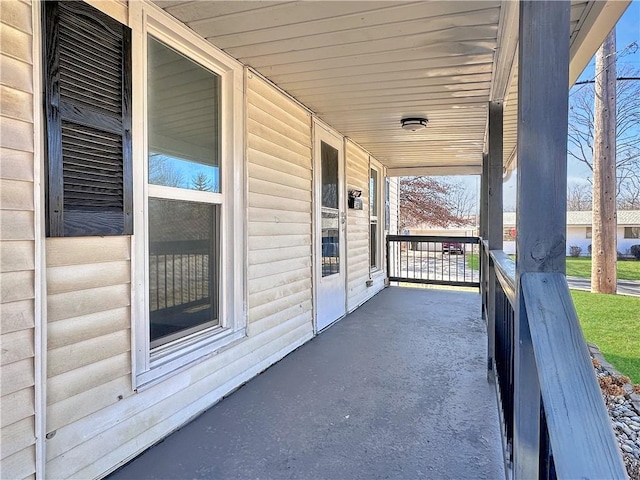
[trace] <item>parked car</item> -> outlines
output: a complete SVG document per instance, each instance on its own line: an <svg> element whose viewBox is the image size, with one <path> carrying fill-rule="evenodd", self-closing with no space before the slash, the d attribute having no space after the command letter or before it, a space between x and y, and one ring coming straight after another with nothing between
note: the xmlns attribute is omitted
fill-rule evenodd
<svg viewBox="0 0 640 480"><path fill-rule="evenodd" d="M464 252L462 244L457 242L443 242L442 245L442 253L445 254L445 253L452 254L464 254Z"/></svg>

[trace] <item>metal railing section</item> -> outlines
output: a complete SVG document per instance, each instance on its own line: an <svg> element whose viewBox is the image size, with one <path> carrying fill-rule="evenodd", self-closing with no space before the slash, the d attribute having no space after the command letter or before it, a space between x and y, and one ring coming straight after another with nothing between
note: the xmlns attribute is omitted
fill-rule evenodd
<svg viewBox="0 0 640 480"><path fill-rule="evenodd" d="M479 237L449 236L389 235L386 241L387 274L389 282L401 282L423 284L476 287L480 286L480 262Z"/></svg>
<svg viewBox="0 0 640 480"><path fill-rule="evenodd" d="M167 311L173 308L183 309L192 306L211 303L210 271L211 267L211 242L204 240L188 241L174 242L170 241L150 243L149 263L150 281L150 303L149 307L151 312Z"/></svg>
<svg viewBox="0 0 640 480"><path fill-rule="evenodd" d="M523 273L520 279L520 294L517 289L515 262L501 251L490 251L489 276L496 284L487 286L486 290L495 296L494 317L488 324L491 328L488 335L494 337L493 367L503 430L505 459L512 478L624 478L626 473L570 294L565 276L559 273ZM516 312L518 294L521 298L520 312Z"/></svg>

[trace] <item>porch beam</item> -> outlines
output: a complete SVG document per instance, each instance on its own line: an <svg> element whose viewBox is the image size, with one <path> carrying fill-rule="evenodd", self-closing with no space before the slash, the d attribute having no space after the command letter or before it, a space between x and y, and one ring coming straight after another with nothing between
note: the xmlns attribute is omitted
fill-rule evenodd
<svg viewBox="0 0 640 480"><path fill-rule="evenodd" d="M472 165L467 165L420 166L412 167L399 167L387 166L387 176L393 177L406 176L432 176L455 175L478 175L482 173L482 167L479 165Z"/></svg>
<svg viewBox="0 0 640 480"><path fill-rule="evenodd" d="M520 3L519 30L518 125L517 156L518 160L517 181L518 187L516 233L516 271L517 301L514 324L515 335L514 416L514 478L537 478L539 471L540 426L540 390L522 290L521 278L527 272L565 272L566 192L567 177L566 158L567 152L570 14L569 0L555 1L528 0Z"/></svg>

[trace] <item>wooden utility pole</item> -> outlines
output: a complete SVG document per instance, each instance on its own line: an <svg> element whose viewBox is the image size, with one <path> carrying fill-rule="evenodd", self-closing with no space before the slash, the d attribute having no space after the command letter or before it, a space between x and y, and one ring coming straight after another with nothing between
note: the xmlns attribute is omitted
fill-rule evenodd
<svg viewBox="0 0 640 480"><path fill-rule="evenodd" d="M617 223L616 200L616 76L615 27L607 37L596 53L596 66L594 125L593 193L592 254L591 291L597 293L615 294L617 287L617 240L616 235Z"/></svg>

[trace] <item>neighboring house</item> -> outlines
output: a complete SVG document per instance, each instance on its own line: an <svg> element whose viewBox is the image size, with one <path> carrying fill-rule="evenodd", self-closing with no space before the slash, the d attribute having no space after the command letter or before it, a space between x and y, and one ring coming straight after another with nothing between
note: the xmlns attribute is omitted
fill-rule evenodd
<svg viewBox="0 0 640 480"><path fill-rule="evenodd" d="M567 211L567 230L566 237L567 255L571 254L571 247L575 246L581 248L581 256L588 256L592 240L592 211ZM617 251L625 255L629 255L631 246L640 244L640 210L617 211ZM515 254L516 217L514 212L505 212L503 217L504 225L504 251L511 254Z"/></svg>
<svg viewBox="0 0 640 480"><path fill-rule="evenodd" d="M3 0L0 10L1 194L2 440L0 445L2 478L101 478L150 447L380 291L385 285L384 235L397 231L398 175L481 174L489 105L501 112L505 98L505 162L513 168L518 97L517 64L518 9L516 2L217 2L96 0L70 2ZM572 84L629 3L581 1L571 3L570 25L551 32L565 41L570 28L570 53L549 67L569 74ZM412 132L401 129L401 118L419 115L429 119L427 130ZM361 192L362 209L347 208L347 191Z"/></svg>

